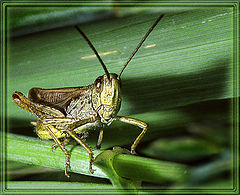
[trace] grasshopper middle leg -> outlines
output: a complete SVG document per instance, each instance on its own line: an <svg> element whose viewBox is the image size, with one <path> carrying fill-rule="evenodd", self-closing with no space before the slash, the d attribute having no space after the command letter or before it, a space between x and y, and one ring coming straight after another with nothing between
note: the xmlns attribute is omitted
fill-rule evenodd
<svg viewBox="0 0 240 195"><path fill-rule="evenodd" d="M80 138L79 138L73 130L66 130L67 133L72 137L81 145L86 149L89 154L90 161L89 166L90 171L93 175L94 171L92 168L93 161L94 159L92 149Z"/></svg>

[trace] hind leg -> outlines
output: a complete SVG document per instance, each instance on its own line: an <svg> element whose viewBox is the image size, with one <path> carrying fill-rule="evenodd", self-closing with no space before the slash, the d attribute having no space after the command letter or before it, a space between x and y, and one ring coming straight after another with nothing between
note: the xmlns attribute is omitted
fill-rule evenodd
<svg viewBox="0 0 240 195"><path fill-rule="evenodd" d="M69 152L65 149L64 145L62 144L54 133L55 130L56 132L56 128L52 126L47 126L46 128L49 133L53 139L60 148L64 153L66 156L65 171L65 175L68 177L70 177L68 173L68 168L70 164L70 156Z"/></svg>

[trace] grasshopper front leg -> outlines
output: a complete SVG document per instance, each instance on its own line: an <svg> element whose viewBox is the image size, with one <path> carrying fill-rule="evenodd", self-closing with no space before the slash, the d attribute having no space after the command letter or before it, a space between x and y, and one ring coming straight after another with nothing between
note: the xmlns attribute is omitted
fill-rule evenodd
<svg viewBox="0 0 240 195"><path fill-rule="evenodd" d="M143 129L141 133L139 135L135 140L131 147L131 152L132 154L136 154L136 152L135 151L137 146L145 134L148 128L148 124L140 120L129 117L121 116L117 116L117 120L121 121L125 123L131 124L139 127Z"/></svg>

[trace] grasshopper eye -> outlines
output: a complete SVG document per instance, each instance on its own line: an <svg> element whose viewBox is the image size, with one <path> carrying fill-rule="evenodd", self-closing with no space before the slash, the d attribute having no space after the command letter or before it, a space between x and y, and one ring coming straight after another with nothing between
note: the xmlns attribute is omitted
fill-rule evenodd
<svg viewBox="0 0 240 195"><path fill-rule="evenodd" d="M98 89L101 87L101 83L99 81L96 86Z"/></svg>
<svg viewBox="0 0 240 195"><path fill-rule="evenodd" d="M95 80L95 85L97 89L100 89L102 84L102 78L104 77L101 76L99 77Z"/></svg>

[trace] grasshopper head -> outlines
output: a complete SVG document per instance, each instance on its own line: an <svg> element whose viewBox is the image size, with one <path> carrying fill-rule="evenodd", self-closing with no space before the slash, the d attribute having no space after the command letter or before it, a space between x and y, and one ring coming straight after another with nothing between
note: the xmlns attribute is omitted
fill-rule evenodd
<svg viewBox="0 0 240 195"><path fill-rule="evenodd" d="M101 122L109 124L116 116L120 108L121 103L120 90L121 81L117 78L118 76L119 75L110 73L109 75L110 79L108 79L106 74L97 78L94 83L93 91L92 96L92 100L94 108L98 113L101 118Z"/></svg>

